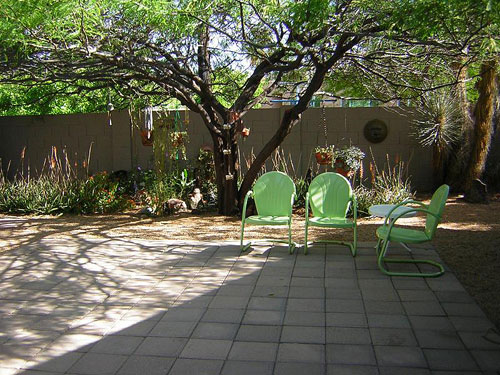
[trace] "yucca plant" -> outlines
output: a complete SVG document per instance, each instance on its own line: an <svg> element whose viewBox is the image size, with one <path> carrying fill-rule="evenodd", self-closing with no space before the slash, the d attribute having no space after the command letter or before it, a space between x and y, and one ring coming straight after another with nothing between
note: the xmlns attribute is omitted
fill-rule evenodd
<svg viewBox="0 0 500 375"><path fill-rule="evenodd" d="M443 168L453 147L460 139L462 135L462 118L459 106L459 101L453 93L449 89L446 88L426 93L422 98L421 106L417 108L417 115L412 124L413 132L416 137L422 146L432 148L433 155L432 159L433 175L438 177L437 183L440 184L443 177Z"/></svg>

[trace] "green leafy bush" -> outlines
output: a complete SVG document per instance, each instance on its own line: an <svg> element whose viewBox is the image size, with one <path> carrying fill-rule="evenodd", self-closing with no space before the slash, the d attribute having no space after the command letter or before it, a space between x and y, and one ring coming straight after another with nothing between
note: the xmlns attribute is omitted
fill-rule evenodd
<svg viewBox="0 0 500 375"><path fill-rule="evenodd" d="M0 180L0 211L9 213L30 214L54 214L69 213L84 214L117 212L131 207L132 203L126 196L117 194L118 183L110 181L109 177L103 173L84 180L73 178L59 179L52 175L45 175L35 179L33 178L28 179L18 178L12 181Z"/></svg>
<svg viewBox="0 0 500 375"><path fill-rule="evenodd" d="M188 199L188 194L192 191L194 184L195 180L189 178L189 175L187 169L183 169L180 173L174 173L172 177L172 186L177 198L184 200Z"/></svg>
<svg viewBox="0 0 500 375"><path fill-rule="evenodd" d="M168 200L173 198L180 199L187 201L189 195L193 189L195 180L190 178L190 175L187 169L169 171L160 173L150 170L143 171L139 169L131 173L128 181L124 186L124 190L130 191L136 189L132 193L136 202L141 205L145 205L151 208L151 213L157 215L164 215L169 213Z"/></svg>
<svg viewBox="0 0 500 375"><path fill-rule="evenodd" d="M296 195L294 205L296 207L301 208L305 207L305 202L306 194L308 190L309 186L309 184L305 179L301 178L297 178L294 182L295 183L296 191Z"/></svg>
<svg viewBox="0 0 500 375"><path fill-rule="evenodd" d="M371 205L382 204L396 204L413 197L411 186L404 163L398 160L392 168L390 165L388 156L386 170L379 171L374 162L370 166L370 171L372 176L371 181L371 187L369 188L363 185L356 187L354 192L357 200L359 215L368 215L368 209Z"/></svg>
<svg viewBox="0 0 500 375"><path fill-rule="evenodd" d="M167 176L162 176L164 177L157 178L151 181L151 183L146 190L140 191L140 199L144 205L145 204L151 208L151 212L156 215L164 215L169 213L168 204L167 205L168 200L175 197L175 191L173 187L171 182Z"/></svg>
<svg viewBox="0 0 500 375"><path fill-rule="evenodd" d="M76 186L77 203L70 212L79 214L98 213L109 213L122 211L126 209L131 208L132 204L131 200L125 194L120 194L118 190L119 182L112 180L106 172L102 172L82 181L77 181Z"/></svg>
<svg viewBox="0 0 500 375"><path fill-rule="evenodd" d="M86 168L88 161L84 165L84 170L78 172L72 168L74 164L69 161L65 149L60 159L56 148L52 147L51 153L47 158L43 169L39 176L35 178L29 175L24 175L21 170L13 180L7 180L0 169L0 212L24 214L57 214L66 213L83 214L119 212L133 207L137 204L150 207L150 212L157 215L164 215L170 213L168 206L168 200L172 198L181 199L188 203L190 194L193 190L197 181L193 177L196 173L191 169L175 169L167 171L142 170L138 168L132 171L119 171L109 174L102 172L89 177ZM205 200L214 201L216 196L213 167L213 163L201 170L199 165L198 173L202 172L198 180L205 183L199 187L210 189L209 191L202 191L205 195ZM200 162L213 160L212 155L202 155Z"/></svg>
<svg viewBox="0 0 500 375"><path fill-rule="evenodd" d="M72 184L54 184L54 181L47 177L43 177L37 180L31 179L27 180L19 179L9 182L4 180L0 182L0 212L26 214L56 214L65 212L69 212L77 200L76 194Z"/></svg>

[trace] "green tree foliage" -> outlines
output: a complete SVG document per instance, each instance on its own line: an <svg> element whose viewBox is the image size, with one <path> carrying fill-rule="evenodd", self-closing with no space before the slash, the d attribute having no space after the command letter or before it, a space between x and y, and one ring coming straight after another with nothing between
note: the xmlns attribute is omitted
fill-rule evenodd
<svg viewBox="0 0 500 375"><path fill-rule="evenodd" d="M103 89L90 92L86 91L77 95L75 89L63 89L61 83L55 83L46 85L37 85L30 87L25 87L16 85L8 84L0 86L0 115L30 115L55 114L101 112L106 111L106 107L108 102L108 91ZM118 98L114 95L114 103L118 103Z"/></svg>
<svg viewBox="0 0 500 375"><path fill-rule="evenodd" d="M387 2L379 2L380 12L385 12L387 17L381 21L387 30L387 35L379 34L364 45L366 54L364 59L350 60L348 64L339 65L327 78L325 84L327 90L345 97L371 98L386 101L394 99L411 99L418 100L426 92L457 84L462 70L471 72L468 76L467 84L469 99L478 97L474 79L479 73L479 66L482 60L489 58L500 51L500 2L488 0L424 0L420 1L402 0L397 8ZM409 43L402 44L399 40L403 34Z"/></svg>
<svg viewBox="0 0 500 375"><path fill-rule="evenodd" d="M150 102L174 98L201 116L213 140L216 175L221 213L232 213L257 176L263 164L291 131L315 93L321 88L328 73L358 71L363 79L380 82L380 92L389 92L396 86L399 92L421 90L414 70L419 70L424 77L433 78L445 58L465 56L489 24L477 24L466 17L475 16L473 9L478 4L497 8L496 3L482 0L431 1L319 0L219 0L99 0L78 1L74 0L3 0L0 5L0 82L27 86L35 84L62 84L84 93L111 87L122 98L150 97ZM237 190L237 155L241 121L246 111L277 91L282 81L299 81L297 103L286 110L279 126L265 143ZM411 72L400 67L413 67Z"/></svg>

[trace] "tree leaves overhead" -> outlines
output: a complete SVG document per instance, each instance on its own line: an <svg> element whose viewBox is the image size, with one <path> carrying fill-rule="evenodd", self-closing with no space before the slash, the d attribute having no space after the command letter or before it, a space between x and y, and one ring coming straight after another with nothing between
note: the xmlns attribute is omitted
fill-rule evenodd
<svg viewBox="0 0 500 375"><path fill-rule="evenodd" d="M51 85L55 92L94 93L96 97L110 90L123 99L148 98L150 105L174 99L200 115L213 140L214 156L221 213L234 213L234 204L247 193L266 160L292 130L316 93L322 90L328 73L333 80L344 77L346 85L352 85L349 76L356 76L354 92L364 88L364 82L374 82L369 93L387 97L412 97L438 87L453 84L454 74L442 73L449 62L463 64L453 72L462 71L472 62L497 53L500 1L489 0L139 0L1 0L0 5L0 82L26 87L31 96L33 85ZM284 90L284 84L298 96L295 104L285 110L280 124L255 158L238 189L235 177L237 168L238 130L236 125L248 110L269 97Z"/></svg>
<svg viewBox="0 0 500 375"><path fill-rule="evenodd" d="M200 97L205 96L212 105L229 108L235 106L242 110L255 104L260 96L271 94L281 80L300 71L298 81L310 81L317 67L325 66L342 76L352 71L364 80L378 80L382 86L410 88L418 85L408 67L430 77L442 59L461 57L472 60L483 54L498 51L499 2L488 0L402 0L398 1L362 0L218 0L22 0L3 0L0 5L0 81L26 85L36 82L60 82L91 91L109 87L119 91L119 95L137 97L143 95L174 97L199 112ZM200 46L205 31L208 39L206 56L207 76L200 76Z"/></svg>

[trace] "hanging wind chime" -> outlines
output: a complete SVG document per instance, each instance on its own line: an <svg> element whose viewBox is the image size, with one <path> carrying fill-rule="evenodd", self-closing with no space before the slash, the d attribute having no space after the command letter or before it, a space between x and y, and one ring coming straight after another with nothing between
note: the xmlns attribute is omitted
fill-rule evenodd
<svg viewBox="0 0 500 375"><path fill-rule="evenodd" d="M233 111L230 111L229 116L229 123L223 124L223 130L226 130L226 132L228 143L228 147L230 146L231 134L231 129L234 124L235 127L234 131L241 134L244 138L248 137L250 133L250 129L244 127L243 122L240 117L239 114ZM226 181L230 181L234 179L234 173L232 173L230 160L232 153L230 148L226 148L228 149L223 149L223 154L229 158L228 162L226 163L227 167L227 172L225 177Z"/></svg>
<svg viewBox="0 0 500 375"><path fill-rule="evenodd" d="M153 110L152 106L149 106L145 108L145 128L148 141L149 140L151 139L153 130Z"/></svg>
<svg viewBox="0 0 500 375"><path fill-rule="evenodd" d="M146 146L153 146L153 110L152 106L149 106L144 109L144 128L141 132L141 140L143 145Z"/></svg>
<svg viewBox="0 0 500 375"><path fill-rule="evenodd" d="M230 133L232 125L238 119L238 115L234 112L230 110L229 117L229 123L227 123L223 124L223 128L226 132L226 138L228 141L228 147L231 136L231 133ZM226 162L227 167L227 171L225 177L225 181L230 181L234 179L234 175L231 172L230 167L230 163ZM229 159L230 159L231 155L231 150L232 149L228 148L227 149L223 149L223 155Z"/></svg>
<svg viewBox="0 0 500 375"><path fill-rule="evenodd" d="M108 125L111 126L112 126L112 119L111 112L114 110L114 106L111 100L111 97L110 90L108 90L108 98L107 109Z"/></svg>

